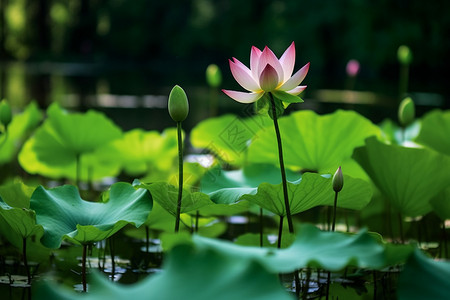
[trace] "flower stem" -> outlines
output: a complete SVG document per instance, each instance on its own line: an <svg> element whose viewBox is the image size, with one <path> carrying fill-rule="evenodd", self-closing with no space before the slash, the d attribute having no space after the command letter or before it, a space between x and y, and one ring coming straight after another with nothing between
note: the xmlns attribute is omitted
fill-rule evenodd
<svg viewBox="0 0 450 300"><path fill-rule="evenodd" d="M179 165L179 184L178 195L177 208L176 217L175 228L175 232L179 231L180 222L181 206L182 199L183 181L183 149L181 129L181 121L178 121L177 124L178 147Z"/></svg>
<svg viewBox="0 0 450 300"><path fill-rule="evenodd" d="M338 197L338 193L340 192L335 192L334 204L333 211L333 218L331 231L335 232L336 217L337 203Z"/></svg>
<svg viewBox="0 0 450 300"><path fill-rule="evenodd" d="M280 132L278 124L276 112L276 108L274 100L272 93L269 93L272 109L274 126L276 134L277 140L279 157L279 161L281 173L283 188L283 192L287 219L288 223L289 231L290 233L294 233L293 225L292 220L290 209L290 205L288 197L287 182L285 169L284 165L282 145Z"/></svg>

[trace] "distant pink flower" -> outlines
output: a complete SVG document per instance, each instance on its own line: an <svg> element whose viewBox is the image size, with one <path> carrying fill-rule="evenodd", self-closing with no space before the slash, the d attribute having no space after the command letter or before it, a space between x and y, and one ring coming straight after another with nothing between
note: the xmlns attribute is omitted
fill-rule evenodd
<svg viewBox="0 0 450 300"><path fill-rule="evenodd" d="M346 69L347 74L351 77L355 77L359 72L360 66L359 62L357 60L351 59L347 64Z"/></svg>
<svg viewBox="0 0 450 300"><path fill-rule="evenodd" d="M232 74L235 79L242 87L251 93L228 90L221 90L226 94L233 99L242 103L251 103L256 101L262 97L267 92L273 92L280 91L288 93L295 96L301 93L307 86L300 86L308 71L310 63L308 63L293 75L292 75L295 63L295 46L293 41L279 60L272 51L266 46L263 51L254 46L252 47L250 57L250 69L234 57L229 61Z"/></svg>

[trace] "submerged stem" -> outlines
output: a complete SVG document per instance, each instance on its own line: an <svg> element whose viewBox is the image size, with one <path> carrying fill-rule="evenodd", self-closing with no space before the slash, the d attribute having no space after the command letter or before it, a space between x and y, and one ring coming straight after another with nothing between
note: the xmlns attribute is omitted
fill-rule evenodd
<svg viewBox="0 0 450 300"><path fill-rule="evenodd" d="M294 233L289 201L288 197L287 182L285 169L284 165L282 145L280 132L277 119L276 108L274 99L272 93L269 93L272 109L273 119L276 136L277 140L279 157L279 161L281 173L283 188L283 192L287 219L288 223L289 231L290 233Z"/></svg>
<svg viewBox="0 0 450 300"><path fill-rule="evenodd" d="M177 208L176 217L175 228L175 232L179 231L180 222L181 206L182 199L183 179L183 147L182 140L181 127L181 123L179 120L177 123L178 149L179 163L179 182L178 195Z"/></svg>

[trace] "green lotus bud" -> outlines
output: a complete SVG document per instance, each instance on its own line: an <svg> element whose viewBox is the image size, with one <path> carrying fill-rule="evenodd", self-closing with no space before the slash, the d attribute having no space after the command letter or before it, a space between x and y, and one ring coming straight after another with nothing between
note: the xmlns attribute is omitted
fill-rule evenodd
<svg viewBox="0 0 450 300"><path fill-rule="evenodd" d="M399 122L403 127L405 127L409 125L414 121L415 115L415 106L413 100L409 97L405 97L402 101L399 106L398 112L398 116Z"/></svg>
<svg viewBox="0 0 450 300"><path fill-rule="evenodd" d="M185 120L188 114L189 110L189 105L186 93L179 85L175 85L171 91L169 96L168 105L168 110L171 117L174 121L179 122Z"/></svg>
<svg viewBox="0 0 450 300"><path fill-rule="evenodd" d="M335 173L332 179L332 183L333 189L335 192L339 192L342 190L343 186L343 174L340 166Z"/></svg>
<svg viewBox="0 0 450 300"><path fill-rule="evenodd" d="M401 45L398 49L397 55L398 57L399 62L404 65L409 65L412 61L412 53L409 47L404 45Z"/></svg>
<svg viewBox="0 0 450 300"><path fill-rule="evenodd" d="M4 125L6 127L9 125L12 119L12 115L11 108L7 101L6 100L2 100L0 103L0 123Z"/></svg>
<svg viewBox="0 0 450 300"><path fill-rule="evenodd" d="M222 76L221 71L218 66L214 64L211 64L207 67L206 72L206 79L208 84L212 87L216 88L220 86L222 81Z"/></svg>

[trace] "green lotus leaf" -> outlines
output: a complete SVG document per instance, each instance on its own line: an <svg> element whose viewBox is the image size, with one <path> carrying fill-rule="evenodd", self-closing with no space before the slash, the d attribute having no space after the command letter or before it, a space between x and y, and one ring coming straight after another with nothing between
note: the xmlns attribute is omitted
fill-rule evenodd
<svg viewBox="0 0 450 300"><path fill-rule="evenodd" d="M174 248L165 260L163 267L164 272L150 276L134 285L123 285L112 282L98 273L94 273L89 284L89 293L83 295L63 289L48 282L37 291L36 299L59 299L63 300L76 299L94 300L111 299L159 299L163 300L193 298L198 300L259 299L264 300L279 299L283 300L292 299L279 283L278 277L274 274L270 274L259 264L252 259L244 259L226 254L222 251L196 249L191 245L182 245Z"/></svg>
<svg viewBox="0 0 450 300"><path fill-rule="evenodd" d="M450 138L449 134L450 130L450 110L444 111L439 110L435 110L428 113L423 117L421 129L416 141L421 144L425 145L437 151L445 154L450 156Z"/></svg>
<svg viewBox="0 0 450 300"><path fill-rule="evenodd" d="M296 228L296 237L294 243L286 249L279 249L241 246L225 241L216 240L193 235L194 244L199 248L214 249L221 252L243 258L256 260L272 272L277 273L288 273L304 267L317 267L332 271L337 271L349 266L353 266L363 268L381 268L384 264L383 247L369 234L365 231L361 231L356 234L351 234L336 232L321 231L313 225L308 224L304 224Z"/></svg>
<svg viewBox="0 0 450 300"><path fill-rule="evenodd" d="M195 217L186 214L182 214L181 217L183 224L192 224L189 228L185 226L181 228L181 232L174 233L173 222L172 220L171 228L160 235L159 236L164 253L165 252L170 251L174 246L182 244L191 243L192 239L192 231L191 231L194 227L196 222ZM198 221L199 227L195 234L205 237L211 238L215 238L223 234L226 230L227 226L224 222L220 222L217 218L204 218L200 217Z"/></svg>
<svg viewBox="0 0 450 300"><path fill-rule="evenodd" d="M294 183L287 182L291 213L293 215L321 205L334 205L334 197L335 193L332 187L332 177L325 177L315 173L305 173L300 180ZM360 210L370 202L372 195L372 190L367 182L363 180L353 178L348 176L344 176L344 187L339 194L337 205L339 207ZM262 183L258 188L257 193L253 195L244 195L241 199L247 200L260 206L280 216L286 216L282 184L274 185L267 183Z"/></svg>
<svg viewBox="0 0 450 300"><path fill-rule="evenodd" d="M236 238L234 242L235 244L243 246L259 246L260 244L260 234L252 233L244 233ZM266 234L263 234L263 246L266 247L277 247L276 243L271 242ZM283 235L282 240L284 239L286 235ZM288 236L289 232L287 232Z"/></svg>
<svg viewBox="0 0 450 300"><path fill-rule="evenodd" d="M156 202L154 202L153 207L144 225L155 231L173 233L175 221L174 216L169 213ZM197 233L203 236L212 237L216 237L224 233L226 229L226 224L213 217L204 217L200 216L198 222L199 227ZM197 221L195 215L181 214L180 219L180 232L187 232L190 234ZM129 228L126 232L129 236L136 238L143 239L145 238L145 233L142 227L138 229Z"/></svg>
<svg viewBox="0 0 450 300"><path fill-rule="evenodd" d="M42 226L36 225L36 215L34 211L30 209L30 200L33 189L20 182L15 182L0 187L0 214L14 232L22 238L27 238L37 234L42 234L43 230Z"/></svg>
<svg viewBox="0 0 450 300"><path fill-rule="evenodd" d="M364 169L376 185L388 198L399 212L406 216L411 216L411 217L423 215L432 210L430 200L447 186L450 181L450 158L444 155L440 154L428 149L407 148L394 145L388 145L381 142L374 138L370 138L366 140L366 146L355 149L353 157Z"/></svg>
<svg viewBox="0 0 450 300"><path fill-rule="evenodd" d="M433 198L431 199L430 203L432 207L434 212L444 221L448 219L450 219L450 186L442 191L437 195Z"/></svg>
<svg viewBox="0 0 450 300"><path fill-rule="evenodd" d="M214 118L210 118L201 122L192 130L190 140L193 147L206 149L217 155L219 159L232 165L239 166L243 165L248 158L247 151L248 143L255 135L258 130L272 124L272 120L266 116L259 115L251 118L244 119L234 115L226 115Z"/></svg>
<svg viewBox="0 0 450 300"><path fill-rule="evenodd" d="M59 248L63 239L68 240L76 244L86 244L106 239L128 224L132 224L139 228L146 220L152 208L152 199L150 193L144 189L137 190L127 183L117 183L112 185L109 194L109 199L106 203L100 202L90 202L82 200L76 187L67 185L47 190L40 185L34 192L31 198L31 208L36 211L36 215L37 223L43 225L45 232L41 241L46 247L53 248Z"/></svg>
<svg viewBox="0 0 450 300"><path fill-rule="evenodd" d="M436 261L427 257L418 249L416 249L407 262L399 278L397 294L399 300L406 299L410 300L419 299L443 299L441 300L448 299L450 294L450 283L448 279L450 276L450 262L446 261Z"/></svg>
<svg viewBox="0 0 450 300"><path fill-rule="evenodd" d="M7 129L7 134L3 135L0 135L0 164L6 163L11 161L15 156L20 147L25 139L32 129L34 129L42 118L42 114L39 110L38 106L35 102L31 102L25 109L21 114L15 115L12 120Z"/></svg>
<svg viewBox="0 0 450 300"><path fill-rule="evenodd" d="M175 217L177 212L178 192L178 188L174 186L164 182L155 182L157 183L145 184L141 184L136 186L143 188L148 189L152 195L154 201L156 202L167 211ZM213 203L206 194L199 192L192 192L187 189L183 189L182 200L181 213L187 213L195 211L203 207L208 205L212 205Z"/></svg>
<svg viewBox="0 0 450 300"><path fill-rule="evenodd" d="M70 114L64 111L55 103L48 108L47 113L48 117L35 133L25 144L19 155L19 161L22 167L28 172L32 174L38 174L53 178L67 177L71 179L76 179L77 157L80 157L81 165L81 179L85 180L90 179L96 179L117 174L118 170L118 163L112 163L112 168L110 167L111 161L104 159L102 153L94 153L114 140L121 137L121 130L102 114L98 112L91 110L84 114L78 113L74 113Z"/></svg>
<svg viewBox="0 0 450 300"><path fill-rule="evenodd" d="M122 161L123 169L128 175L135 176L145 174L152 172L170 172L176 165L178 155L177 140L177 132L175 128L170 128L161 133L154 131L145 131L141 129L134 129L125 133L122 138L114 141L113 144L116 149L112 155L119 158Z"/></svg>
<svg viewBox="0 0 450 300"><path fill-rule="evenodd" d="M121 169L121 165L117 157L110 157L112 146L108 144L97 149L90 153L80 155L80 163L81 167L80 174L80 179L84 181L92 181L99 180L106 177L113 177L119 174ZM39 160L38 153L34 151L35 139L32 138L26 142L19 155L19 163L27 165L26 171L31 174L40 174L49 178L57 179L62 178L67 178L75 181L77 164L76 159L74 159L66 165L50 165L46 162Z"/></svg>
<svg viewBox="0 0 450 300"><path fill-rule="evenodd" d="M244 166L242 169L229 171L223 170L219 167L212 168L202 177L201 186L202 191L210 196L211 200L217 203L235 203L243 194L254 194L259 184L265 182L273 184L277 184L281 182L281 176L280 169L271 164L253 164ZM299 179L300 175L287 169L286 176L289 181L294 181Z"/></svg>
<svg viewBox="0 0 450 300"><path fill-rule="evenodd" d="M279 124L283 147L284 161L287 167L294 169L314 170L320 173L333 173L342 163L346 159L351 157L353 149L364 144L364 139L370 136L380 136L380 129L368 120L355 112L339 110L331 114L320 116L312 111L301 111L295 112L288 116L279 118ZM248 149L248 161L254 163L271 163L278 166L278 152L274 128L265 127L258 131Z"/></svg>

